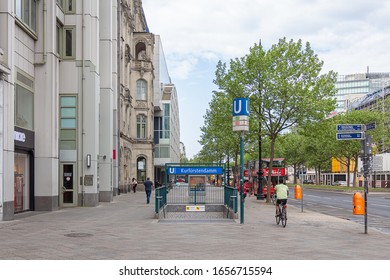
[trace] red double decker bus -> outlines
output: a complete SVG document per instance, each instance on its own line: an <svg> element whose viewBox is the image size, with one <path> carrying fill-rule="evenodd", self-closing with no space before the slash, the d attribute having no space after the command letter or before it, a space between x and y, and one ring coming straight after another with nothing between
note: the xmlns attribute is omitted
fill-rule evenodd
<svg viewBox="0 0 390 280"><path fill-rule="evenodd" d="M251 168L250 173L250 179L251 183L256 191L255 193L257 196L260 192L260 195L267 196L267 187L268 177L270 170L270 158L262 158L262 163L261 172L259 172L259 164L258 160L254 161L255 162L250 163ZM274 191L274 187L278 182L281 177L286 181L287 175L285 158L274 158L273 161L271 173L271 191L270 195L272 195ZM261 187L261 192L258 191L258 176L262 176L261 181L262 182Z"/></svg>
<svg viewBox="0 0 390 280"><path fill-rule="evenodd" d="M273 161L271 175L272 179L277 179L280 177L286 177L287 173L286 172L286 168L285 159L283 158L274 158ZM268 177L269 173L270 163L270 158L263 158L262 161L262 169L263 175L264 177Z"/></svg>

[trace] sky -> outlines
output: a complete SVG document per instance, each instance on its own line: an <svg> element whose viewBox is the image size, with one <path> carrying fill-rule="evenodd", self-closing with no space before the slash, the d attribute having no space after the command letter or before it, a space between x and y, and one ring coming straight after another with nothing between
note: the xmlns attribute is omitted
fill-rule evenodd
<svg viewBox="0 0 390 280"><path fill-rule="evenodd" d="M201 127L205 125L204 118L207 109L215 110L219 108L208 108L213 92L217 87L213 82L218 61L225 62L228 66L231 59L239 58L248 54L250 48L261 41L263 48L268 49L282 38L296 41L300 39L305 43L309 42L312 49L324 63L323 72L334 71L341 75L370 72L390 72L390 0L340 0L336 1L322 0L142 0L143 6L150 33L160 35L170 76L177 89L179 105L181 142L185 145L187 158L193 158L201 149L199 142L201 135Z"/></svg>

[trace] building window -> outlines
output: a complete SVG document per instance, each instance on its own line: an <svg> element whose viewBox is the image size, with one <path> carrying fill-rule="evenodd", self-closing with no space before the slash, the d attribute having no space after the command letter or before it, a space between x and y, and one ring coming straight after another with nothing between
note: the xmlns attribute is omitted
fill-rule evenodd
<svg viewBox="0 0 390 280"><path fill-rule="evenodd" d="M57 0L57 2L58 6L62 9L64 13L75 13L75 0Z"/></svg>
<svg viewBox="0 0 390 280"><path fill-rule="evenodd" d="M35 32L36 32L37 7L37 0L15 0L15 6L16 16L26 25Z"/></svg>
<svg viewBox="0 0 390 280"><path fill-rule="evenodd" d="M76 130L77 128L77 102L76 96L67 96L63 95L65 96L60 96L60 150L76 150L77 136Z"/></svg>
<svg viewBox="0 0 390 280"><path fill-rule="evenodd" d="M137 42L136 49L136 59L139 60L146 60L146 48L145 43L141 42L139 42L138 44Z"/></svg>
<svg viewBox="0 0 390 280"><path fill-rule="evenodd" d="M154 120L154 142L155 144L159 144L160 138L162 138L162 117L155 117Z"/></svg>
<svg viewBox="0 0 390 280"><path fill-rule="evenodd" d="M170 104L163 104L164 115L163 124L163 137L161 138L169 139L170 137Z"/></svg>
<svg viewBox="0 0 390 280"><path fill-rule="evenodd" d="M29 163L30 159L28 154L20 153L15 152L14 161L14 209L15 213L21 212L30 209L30 184Z"/></svg>
<svg viewBox="0 0 390 280"><path fill-rule="evenodd" d="M142 182L146 180L146 159L143 157L139 157L137 160L137 181L140 182L140 181Z"/></svg>
<svg viewBox="0 0 390 280"><path fill-rule="evenodd" d="M15 125L19 127L27 129L32 131L34 128L34 83L33 78L17 70L16 76L15 89Z"/></svg>
<svg viewBox="0 0 390 280"><path fill-rule="evenodd" d="M141 114L140 114L138 115L137 116L137 138L140 139L146 139L146 131L147 119L145 115Z"/></svg>
<svg viewBox="0 0 390 280"><path fill-rule="evenodd" d="M136 84L137 86L137 100L142 100L146 101L147 99L147 82L145 80L141 79L139 79Z"/></svg>
<svg viewBox="0 0 390 280"><path fill-rule="evenodd" d="M165 144L159 144L161 145L157 145L155 151L155 157L158 158L170 158L170 146Z"/></svg>
<svg viewBox="0 0 390 280"><path fill-rule="evenodd" d="M57 55L60 56L61 56L62 52L63 47L62 49L63 33L63 29L62 25L58 22L57 21L56 30L56 45Z"/></svg>
<svg viewBox="0 0 390 280"><path fill-rule="evenodd" d="M62 45L60 45L60 49L62 49L62 53L61 55L63 59L75 59L75 42L76 28L73 26L66 26L62 28L61 34L59 34L62 38L62 42L57 42Z"/></svg>

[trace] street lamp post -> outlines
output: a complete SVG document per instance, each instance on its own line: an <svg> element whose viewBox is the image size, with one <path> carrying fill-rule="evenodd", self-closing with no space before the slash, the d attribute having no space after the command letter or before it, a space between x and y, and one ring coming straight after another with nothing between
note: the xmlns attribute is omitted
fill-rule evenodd
<svg viewBox="0 0 390 280"><path fill-rule="evenodd" d="M261 126L262 106L262 89L260 86L259 91L259 101L260 99L259 106L259 121L258 119L259 124L259 128L258 147L259 151L258 152L259 161L258 176L258 187L257 200L263 199L262 198L262 182L263 178L262 165L262 145ZM261 71L259 71L259 83L261 80ZM259 41L259 47L261 47L261 38Z"/></svg>
<svg viewBox="0 0 390 280"><path fill-rule="evenodd" d="M262 145L261 126L261 122L259 118L259 132L258 147L259 151L258 154L259 158L258 177L258 185L257 200L258 200L262 199L261 194L262 196L262 181L263 177L262 166ZM260 104L259 112L261 116L261 102ZM261 95L260 93L260 97L261 99Z"/></svg>

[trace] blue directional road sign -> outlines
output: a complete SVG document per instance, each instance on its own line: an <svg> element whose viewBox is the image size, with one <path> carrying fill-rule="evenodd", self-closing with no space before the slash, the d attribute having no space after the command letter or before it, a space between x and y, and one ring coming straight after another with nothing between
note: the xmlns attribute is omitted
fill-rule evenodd
<svg viewBox="0 0 390 280"><path fill-rule="evenodd" d="M374 122L372 123L366 124L366 130L371 130L376 128L376 123Z"/></svg>
<svg viewBox="0 0 390 280"><path fill-rule="evenodd" d="M363 132L358 132L356 133L336 133L336 139L339 140L361 140L365 138Z"/></svg>
<svg viewBox="0 0 390 280"><path fill-rule="evenodd" d="M362 124L337 124L336 129L338 131L343 132L349 131L353 132L358 131L363 131L364 125Z"/></svg>

